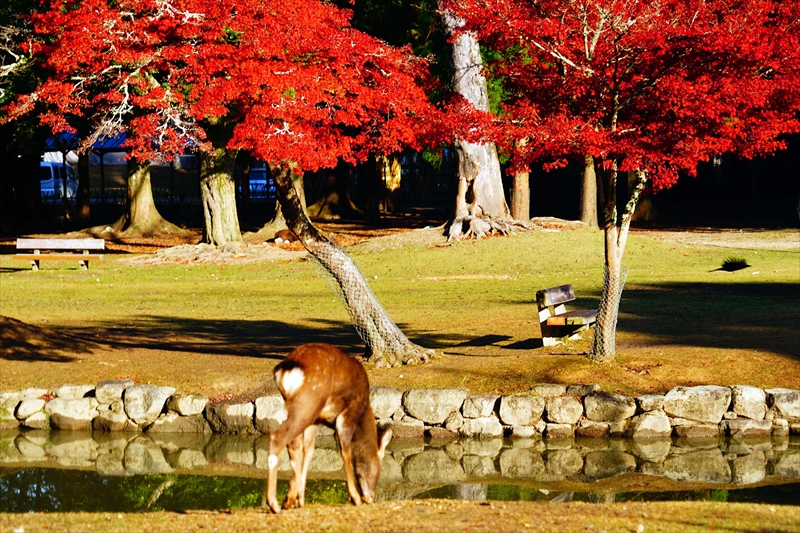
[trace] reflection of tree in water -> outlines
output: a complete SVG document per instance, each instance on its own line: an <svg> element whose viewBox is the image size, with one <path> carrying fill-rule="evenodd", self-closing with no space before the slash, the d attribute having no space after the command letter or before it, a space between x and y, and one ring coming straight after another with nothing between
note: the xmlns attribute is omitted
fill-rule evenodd
<svg viewBox="0 0 800 533"><path fill-rule="evenodd" d="M124 512L197 509L239 509L259 506L264 492L264 480L260 478L243 478L231 476L204 476L155 474L126 477L104 477L94 472L37 468L31 468L5 473L0 477L0 507L5 512L25 513L30 512ZM306 493L307 502L326 504L341 504L349 502L344 480L309 480ZM288 486L285 481L279 484L279 497L284 499Z"/></svg>

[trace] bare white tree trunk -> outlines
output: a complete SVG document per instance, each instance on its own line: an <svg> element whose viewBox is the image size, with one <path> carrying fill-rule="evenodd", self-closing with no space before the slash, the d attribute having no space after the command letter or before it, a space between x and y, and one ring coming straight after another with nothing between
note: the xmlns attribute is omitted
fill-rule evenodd
<svg viewBox="0 0 800 533"><path fill-rule="evenodd" d="M598 173L598 183L604 215L605 257L605 275L592 349L590 355L591 359L603 361L615 359L616 353L616 330L621 296L627 274L622 268L622 260L628 236L631 220L640 196L647 182L647 174L643 171L636 171L636 182L621 216L619 217L616 202L617 170L606 170Z"/></svg>
<svg viewBox="0 0 800 533"><path fill-rule="evenodd" d="M485 222L472 222L481 219L508 219L510 214L505 198L499 162L495 147L492 143L478 144L457 140L455 146L459 159L459 183L454 220L450 228L449 237L456 238L471 234L482 236L486 229ZM488 96L485 79L482 72L482 62L478 41L471 34L461 34L453 44L453 88L462 95L479 110L489 111ZM463 21L453 16L451 12L441 8L447 34L451 36L457 28L463 25ZM466 223L470 229L465 228Z"/></svg>

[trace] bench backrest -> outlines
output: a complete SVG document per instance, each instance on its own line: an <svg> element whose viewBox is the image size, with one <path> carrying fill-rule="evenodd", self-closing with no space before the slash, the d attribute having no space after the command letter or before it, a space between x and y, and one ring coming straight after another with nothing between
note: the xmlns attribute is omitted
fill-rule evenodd
<svg viewBox="0 0 800 533"><path fill-rule="evenodd" d="M105 241L101 239L88 238L84 239L48 239L26 238L17 238L16 248L20 250L105 250Z"/></svg>
<svg viewBox="0 0 800 533"><path fill-rule="evenodd" d="M561 304L575 300L576 298L571 284L540 290L536 292L537 303L540 309Z"/></svg>

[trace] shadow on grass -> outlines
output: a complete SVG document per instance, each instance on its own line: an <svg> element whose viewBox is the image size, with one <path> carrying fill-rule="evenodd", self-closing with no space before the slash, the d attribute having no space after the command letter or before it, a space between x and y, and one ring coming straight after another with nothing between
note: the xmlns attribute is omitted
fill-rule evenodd
<svg viewBox="0 0 800 533"><path fill-rule="evenodd" d="M15 361L72 362L76 360L73 354L80 351L90 351L95 347L95 343L50 329L31 325L9 317L0 316L0 359Z"/></svg>
<svg viewBox="0 0 800 533"><path fill-rule="evenodd" d="M627 284L622 295L618 331L625 334L625 343L633 346L656 345L678 345L730 349L748 349L769 351L800 360L800 283L725 282L721 283L693 283ZM598 296L578 298L569 308L597 308L600 300ZM502 347L508 349L519 348L520 342ZM524 343L533 343L540 339L532 339Z"/></svg>
<svg viewBox="0 0 800 533"><path fill-rule="evenodd" d="M155 349L166 351L256 358L281 359L302 343L321 342L332 344L353 355L364 353L364 345L351 323L319 319L311 320L306 326L271 320L251 321L229 320L212 320L158 316L148 316L125 325L113 324L97 327L74 328L56 331L30 325L11 319L18 326L11 335L11 328L5 328L0 346L0 360L71 362L77 359L63 354L80 352L89 353L110 348L115 350L136 349ZM411 340L429 348L464 340L463 337L440 337L424 335L419 338L410 335Z"/></svg>
<svg viewBox="0 0 800 533"><path fill-rule="evenodd" d="M619 324L620 331L645 336L643 340L663 344L677 344L712 348L749 349L770 351L800 360L800 284L788 283L750 283L673 283L654 285L630 285L623 291Z"/></svg>

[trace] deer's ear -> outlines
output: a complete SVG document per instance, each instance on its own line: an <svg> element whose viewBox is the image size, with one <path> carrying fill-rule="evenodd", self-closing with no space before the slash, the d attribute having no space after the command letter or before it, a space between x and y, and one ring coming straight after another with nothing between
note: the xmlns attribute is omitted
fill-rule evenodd
<svg viewBox="0 0 800 533"><path fill-rule="evenodd" d="M385 450L392 437L392 431L390 427L384 431L380 438L378 453L379 458L382 460L385 454Z"/></svg>

